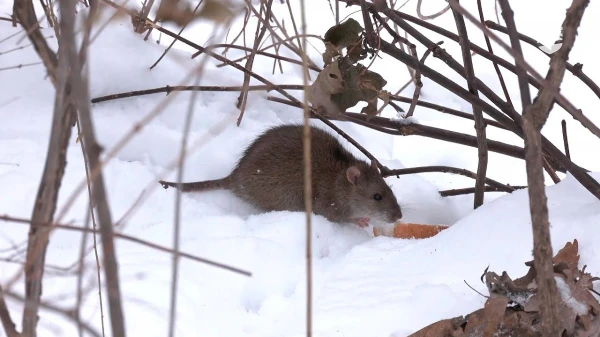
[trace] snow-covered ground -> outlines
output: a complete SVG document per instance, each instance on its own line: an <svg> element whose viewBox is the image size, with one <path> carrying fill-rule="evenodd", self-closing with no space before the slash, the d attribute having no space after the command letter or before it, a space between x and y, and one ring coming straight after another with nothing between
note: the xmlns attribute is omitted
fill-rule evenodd
<svg viewBox="0 0 600 337"><path fill-rule="evenodd" d="M430 173L388 178L409 222L453 225L434 238L415 241L372 236L369 230L329 222L320 216L313 217L314 336L404 336L440 319L466 314L482 306L484 299L464 283L486 292L478 278L486 267L518 277L526 271L524 262L531 259L532 242L527 191L486 194L486 204L473 212L472 195L441 199L437 190L472 186L473 180L454 175ZM252 272L251 278L185 259L181 259L177 319L177 336L301 336L305 334L305 214L284 211L262 214L225 190L183 195L181 206L181 250ZM116 231L170 248L172 241L175 191L162 189L155 181L161 178L175 179L174 172L162 175L178 154L191 92L173 93L170 103L113 158L103 170L113 219L117 221L129 211L143 191L148 191L143 201ZM0 70L0 213L28 219L32 210L46 154L55 92L41 64L20 69ZM301 110L265 100L267 93L251 91L243 123L237 128L236 92L199 92L196 99L189 144L197 144L186 161L184 180L218 179L231 169L245 145L268 126L302 121ZM190 49L180 43L152 70L148 69L171 40L162 35L160 45L155 43L158 33L146 42L132 31L129 19L122 18L105 27L93 42L89 52L91 97L179 84L199 60L189 60ZM116 240L128 335L163 336L167 333L171 256L128 241ZM575 238L580 242L581 263L593 274L600 274L600 203L569 175L561 183L547 188L554 250ZM336 123L391 168L431 165L447 165L477 170L477 149L420 137L391 137L353 125ZM48 270L44 280L43 299L67 308L74 305L81 233L57 230L52 235L47 256ZM157 94L93 104L92 111L98 141L108 150L115 146L138 122L166 99L164 94ZM568 1L511 1L519 30L549 45L557 38ZM567 118L573 160L591 170L600 172L600 158L595 154L599 141L556 106L543 133L561 149L560 120ZM18 272L25 253L28 226L3 221L0 230L0 279L3 286ZM599 4L592 1L585 15L569 62L584 64L583 70L594 79L600 80L593 44L597 41ZM40 60L30 45L10 53L3 52L30 43L21 36L7 38L18 31L8 22L0 20L0 69ZM86 175L81 150L73 135L68 151L68 164L59 199L58 213ZM93 254L87 249L84 288L83 318L99 329L101 321ZM526 182L524 161L490 153L488 177L518 186ZM562 92L595 123L600 124L600 117L596 112L598 97L567 72ZM417 106L415 117L421 123L474 134L472 123ZM271 73L272 61L258 56L253 69L277 84L302 84L299 66L283 62L284 73ZM307 1L309 33L321 35L335 22L327 1ZM242 85L243 73L228 67L218 69L212 59L203 70L200 85ZM386 77L388 90L394 92L409 79L405 67L385 56L371 67ZM422 99L469 112L469 105L425 78ZM41 335L76 336L76 327L51 313L41 311ZM61 221L81 227L89 205L85 189ZM479 77L503 96L492 65L480 57L474 58ZM204 46L213 32L210 24L194 24L182 35ZM549 59L529 45L523 47L531 64L544 76ZM522 146L522 139L491 127L487 129L490 138ZM426 63L464 86L463 79L431 56ZM517 80L504 71L515 106L520 107ZM292 31L285 4L273 0L273 9ZM22 303L9 300L11 315L20 328ZM455 32L451 11L432 21ZM430 1L423 14L431 14L446 5L446 1ZM470 39L484 47L482 33L469 24ZM457 58L461 55L458 45L448 40L442 45ZM491 0L484 2L486 19L496 19ZM12 13L10 1L0 3L1 13ZM417 1L410 1L403 10L414 15ZM477 14L474 2L461 2L472 13ZM310 57L321 65L321 56L312 48ZM359 8L341 6L343 17ZM322 43L312 38L310 42L322 51ZM237 58L241 52L229 51L226 57ZM110 327L105 296L105 325ZM22 279L11 290L22 292ZM440 36L427 32L432 41L440 41ZM51 28L44 28L44 36L54 36ZM502 57L508 57L497 45L494 50ZM254 28L247 32L251 45ZM290 52L281 50L283 55L297 58ZM237 33L238 21L228 38ZM412 86L402 94L412 96ZM56 268L70 268L66 275Z"/></svg>

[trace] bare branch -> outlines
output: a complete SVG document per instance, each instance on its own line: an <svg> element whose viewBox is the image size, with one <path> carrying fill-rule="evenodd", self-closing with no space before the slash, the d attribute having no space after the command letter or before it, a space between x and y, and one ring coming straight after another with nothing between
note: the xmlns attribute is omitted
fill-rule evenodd
<svg viewBox="0 0 600 337"><path fill-rule="evenodd" d="M75 120L75 111L70 99L70 86L67 79L68 64L62 49L60 60L48 46L39 29L34 10L31 0L25 1L15 1L14 10L26 29L31 30L29 37L36 50L47 68L49 76L56 89L53 119L45 166L40 183L32 216L33 221L44 222L52 222L56 206L59 189L66 165L66 154L72 126ZM44 271L45 257L50 231L44 228L31 227L29 232L26 262L24 267L25 271L25 304L22 321L23 336L30 337L35 337L42 291L42 282ZM58 44L64 44L62 33Z"/></svg>
<svg viewBox="0 0 600 337"><path fill-rule="evenodd" d="M567 62L566 65L566 69L579 79L585 84L600 98L600 88L590 77L585 74L582 70L583 65L579 63L573 65ZM539 50L543 52L540 47L544 46L534 39L521 33L517 33L520 40L529 44L535 47ZM488 28L504 33L508 32L507 28L500 25L492 21L487 20L485 24ZM551 57L551 55L543 53Z"/></svg>
<svg viewBox="0 0 600 337"><path fill-rule="evenodd" d="M558 293L554 278L552 245L550 235L546 192L544 184L542 164L541 130L547 119L555 100L553 91L557 91L564 76L568 55L574 44L577 31L585 9L589 3L589 0L573 0L571 7L567 11L562 27L563 43L561 48L552 55L549 69L546 76L546 81L552 85L550 89L545 87L539 91L534 103L525 107L523 127L525 132L525 150L530 208L533 232L533 242L534 264L537 273L538 293L540 297L541 333L545 336L559 336L561 333L558 308ZM508 2L501 1L505 8L509 8Z"/></svg>
<svg viewBox="0 0 600 337"><path fill-rule="evenodd" d="M8 337L22 337L16 330L14 321L12 319L5 300L4 296L4 292L1 286L0 289L0 320L7 336Z"/></svg>
<svg viewBox="0 0 600 337"><path fill-rule="evenodd" d="M448 190L443 190L439 192L442 197L446 197L462 195L475 193L476 189L477 188L471 187L467 187L469 188L452 189ZM484 191L487 192L507 192L498 188L491 186L485 186ZM516 186L513 188L518 189L526 188L526 186Z"/></svg>

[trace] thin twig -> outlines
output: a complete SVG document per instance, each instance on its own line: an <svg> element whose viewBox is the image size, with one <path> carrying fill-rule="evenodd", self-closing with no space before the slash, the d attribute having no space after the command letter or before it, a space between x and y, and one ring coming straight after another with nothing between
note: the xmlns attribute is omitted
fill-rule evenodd
<svg viewBox="0 0 600 337"><path fill-rule="evenodd" d="M28 67L38 65L43 63L41 62L31 62L33 63L19 64L14 66L2 67L1 66L0 71L13 70L17 69L21 69L25 67Z"/></svg>
<svg viewBox="0 0 600 337"><path fill-rule="evenodd" d="M128 92L97 97L92 99L90 103L98 103L111 100L160 93L165 93L169 94L175 91L186 91L233 92L242 90L242 86L167 86L163 87ZM253 91L261 91L263 90L268 91L272 90L272 87L267 85L253 85L248 87L248 90ZM302 90L304 89L302 85L280 85L279 88L286 90Z"/></svg>
<svg viewBox="0 0 600 337"><path fill-rule="evenodd" d="M306 262L306 282L307 286L306 301L306 337L312 337L312 221L311 217L312 211L312 181L311 148L311 137L310 122L311 112L308 106L308 64L306 30L306 0L301 0L301 26L303 38L302 39L301 52L303 64L303 84L305 89L303 97L303 107L304 111L303 118L304 122L303 133L304 186L304 198L306 217L306 242L305 246Z"/></svg>
<svg viewBox="0 0 600 337"><path fill-rule="evenodd" d="M263 47L259 49L258 53L263 52L271 48L276 48L278 51L282 43L278 42L275 42L270 45ZM306 34L307 37L315 38L321 40L322 42L323 38L322 37L317 35L311 34ZM242 61L248 57L248 55L247 55L231 60L234 62L238 62ZM282 41L292 41L292 40L297 38L301 38L302 36L298 35L300 36L290 37L289 39L285 39ZM227 64L225 63L221 63L216 66L216 67L220 68L221 67L227 66ZM226 49L235 46L232 44L227 44L227 45ZM279 56L278 60L279 58L281 61L281 56L277 54L274 55ZM276 39L272 36L272 41ZM321 70L317 70L315 71L319 71ZM314 48L317 50L319 49ZM243 46L242 49L244 49ZM311 70L313 70L312 67Z"/></svg>
<svg viewBox="0 0 600 337"><path fill-rule="evenodd" d="M258 50L260 44L266 32L267 28L269 24L269 19L271 16L271 12L272 0L267 0L267 2L264 6L265 10L265 19L260 21L257 27L254 43L251 53L246 62L245 68L250 71L252 68L255 56ZM237 125L239 126L243 117L247 103L248 90L247 89L249 85L250 80L250 76L248 72L245 72L244 75L243 87L237 101L236 105L240 110L240 114L238 118ZM249 0L245 0L249 7L253 6Z"/></svg>
<svg viewBox="0 0 600 337"><path fill-rule="evenodd" d="M5 215L0 215L0 220L13 222L21 224L30 225L37 228L50 227L60 229L80 232L101 233L99 230L89 229L65 224L44 222L34 222L28 219L24 219ZM180 256L184 257L192 261L202 263L216 267L249 277L253 275L250 272L206 259L197 256L182 252L179 252ZM114 237L138 244L155 250L170 254L175 253L172 249L150 242L141 239L136 237L121 233L115 232Z"/></svg>
<svg viewBox="0 0 600 337"><path fill-rule="evenodd" d="M600 87L588 76L582 71L582 64L578 63L574 65L567 62L566 65L566 69L579 79L585 84L600 98ZM549 57L552 55L546 53L539 48L544 46L534 39L521 33L517 33L520 40L529 44L535 47ZM504 33L508 32L507 28L500 25L492 21L489 20L484 22L488 28Z"/></svg>
<svg viewBox="0 0 600 337"><path fill-rule="evenodd" d="M424 64L419 64L423 75L430 78L450 91L472 104L476 103L487 113L517 135L524 137L521 127L523 118L511 107L504 102L488 87L481 81L477 80L478 89L488 97L494 104L498 105L507 116L488 103L472 95L459 85ZM569 171L585 188L597 198L600 199L600 184L590 176L580 167L571 161L546 138L542 136L543 150L554 160ZM393 45L383 40L378 41L372 34L367 34L369 45L374 48L380 44L382 51L396 59L415 68L417 67L415 60L409 55ZM439 56L461 75L464 71L461 65L449 56L446 51L438 49ZM411 34L428 46L435 44L402 20L398 20L404 29L409 30ZM399 14L384 8L384 12L393 16ZM348 3L354 4L354 0L342 0ZM366 6L373 10L378 10L370 4ZM456 7L462 9L459 4L455 4ZM373 28L366 25L367 29ZM454 4L454 0L449 0Z"/></svg>
<svg viewBox="0 0 600 337"><path fill-rule="evenodd" d="M384 117L374 116L367 123L365 114L347 112L343 115L352 118L347 120L366 127L372 128L379 125L378 131L393 135L408 136L421 136L468 146L477 147L477 141L476 137L470 135L447 130L419 124L414 123L408 124L399 123ZM511 145L496 141L488 140L488 150L494 152L521 159L524 159L524 149L517 146ZM268 96L268 100L299 108L303 108L300 104L276 97ZM355 144L344 134L340 134L355 146ZM327 117L332 120L341 120L334 117ZM362 152L362 148L356 147ZM317 116L312 117L317 119ZM370 159L369 155L365 153Z"/></svg>
<svg viewBox="0 0 600 337"><path fill-rule="evenodd" d="M285 0L292 23L295 35L296 35L297 39L298 46L303 46L303 44L301 42L301 41L295 20L291 6L290 1L291 0ZM304 48L304 52L306 52L306 45ZM306 35L306 34L302 34L304 37L305 39ZM336 3L337 5L337 0Z"/></svg>
<svg viewBox="0 0 600 337"><path fill-rule="evenodd" d="M466 188L452 189L439 191L440 195L443 197L457 196L460 195L472 194L476 192L476 188L474 187L470 187ZM512 193L510 192L504 191L498 188L490 186L484 186L484 192L503 192ZM521 188L525 188L527 187L523 187Z"/></svg>
<svg viewBox="0 0 600 337"><path fill-rule="evenodd" d="M177 40L178 39L173 39L169 46L167 47L161 55L155 62L155 63L151 65L149 69L151 70L158 65L158 64L170 50ZM194 15L195 15L198 9L203 2L205 0L199 0L198 4L197 4L192 13ZM184 24L180 30L177 35L179 35L179 37L191 21L189 21ZM157 17L154 22L156 23L158 18L159 17ZM149 35L150 33L150 29L148 33Z"/></svg>
<svg viewBox="0 0 600 337"><path fill-rule="evenodd" d="M475 209L482 205L484 201L484 191L487 167L488 163L488 153L485 121L484 121L482 109L473 104L472 109L475 121L475 125L478 147L478 161L477 176L475 185L474 204ZM479 97L472 59L468 47L469 38L463 16L452 7L452 11L455 19L461 47L466 78L469 91L472 95Z"/></svg>
<svg viewBox="0 0 600 337"><path fill-rule="evenodd" d="M172 264L169 321L168 336L175 337L175 329L178 288L180 248L181 218L181 188L177 188L175 199L175 208L173 232L173 247ZM198 91L193 91L190 97L188 109L184 123L184 127L179 156L178 161L177 184L181 184L183 179L183 172L187 150L187 146L189 135L191 128L194 106L197 99ZM209 59L208 57L204 57L196 73L195 83L196 87L200 81L204 67ZM226 28L230 26L232 19L231 17L224 25ZM217 30L216 26L213 31Z"/></svg>
<svg viewBox="0 0 600 337"><path fill-rule="evenodd" d="M477 179L477 174L471 171L465 169L448 166L423 166L419 167L414 167L401 169L397 169L391 170L383 176L385 177L411 174L424 173L431 173L435 172L456 174L475 179ZM508 185L503 184L495 180L489 178L485 178L485 183L490 186L506 192L510 192L514 191L515 187Z"/></svg>
<svg viewBox="0 0 600 337"><path fill-rule="evenodd" d="M72 308L61 308L51 303L44 302L40 302L39 305L42 308L63 317L76 323L76 318L74 315L75 310ZM6 290L4 293L5 296L21 302L26 306L30 305L27 300L21 294L17 294L11 291ZM91 326L88 323L82 322L82 326L87 333L95 337L101 337L101 335ZM25 336L24 332L22 335Z"/></svg>
<svg viewBox="0 0 600 337"><path fill-rule="evenodd" d="M502 74L496 61L492 60L493 65L497 74L498 78L508 104L513 105L509 94ZM483 25L485 21L481 1L482 0L477 0L477 3L480 20ZM489 52L493 54L493 49L489 37L485 34L483 34Z"/></svg>
<svg viewBox="0 0 600 337"><path fill-rule="evenodd" d="M280 60L299 65L302 65L302 62L297 60L282 56L265 52L258 50L256 54L265 56ZM252 49L245 47L236 45L226 44L217 44L211 45L205 48L211 48L224 47L238 49L248 51L252 51ZM195 44L192 45L191 41L188 40L182 37L178 37L179 40L195 48ZM309 65L309 69L319 72L323 70L315 65ZM202 49L192 55L192 59L196 57L202 53Z"/></svg>
<svg viewBox="0 0 600 337"><path fill-rule="evenodd" d="M75 315L77 320L78 330L79 337L83 337L83 326L81 320L81 311L83 300L83 276L85 272L85 260L87 241L87 233L82 233L78 263L77 283L76 298L76 302L75 307L77 311L76 311ZM89 229L90 225L90 219L93 212L91 193L90 192L89 205L89 212L86 212L86 217L84 221L85 225L84 226L85 229ZM86 176L87 174L87 167L86 169Z"/></svg>
<svg viewBox="0 0 600 337"><path fill-rule="evenodd" d="M563 138L564 147L566 156L570 159L571 158L570 153L568 138L567 133L567 129L566 120L563 119L561 122Z"/></svg>

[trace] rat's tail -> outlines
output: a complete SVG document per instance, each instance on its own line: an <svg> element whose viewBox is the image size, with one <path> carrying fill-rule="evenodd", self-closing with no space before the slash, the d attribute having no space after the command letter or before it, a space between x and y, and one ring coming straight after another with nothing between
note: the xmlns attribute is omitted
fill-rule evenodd
<svg viewBox="0 0 600 337"><path fill-rule="evenodd" d="M195 182L190 182L182 183L178 186L177 182L169 182L161 180L158 182L166 189L169 187L174 187L176 188L180 186L180 190L185 192L192 191L203 191L219 189L224 189L228 188L230 179L229 176L221 179L210 180Z"/></svg>

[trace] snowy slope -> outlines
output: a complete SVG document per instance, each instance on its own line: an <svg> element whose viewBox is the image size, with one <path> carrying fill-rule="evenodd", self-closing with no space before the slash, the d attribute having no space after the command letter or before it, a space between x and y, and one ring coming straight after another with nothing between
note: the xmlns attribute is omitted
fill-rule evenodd
<svg viewBox="0 0 600 337"><path fill-rule="evenodd" d="M314 336L405 336L434 321L471 312L481 306L485 300L465 285L464 280L480 291L484 289L478 278L486 267L518 276L525 272L524 262L531 259L531 231L526 190L499 197L500 193L486 194L486 205L472 212L472 196L440 198L437 190L472 186L473 180L445 174L422 174L388 179L403 208L406 221L454 225L436 237L420 241L373 237L367 230L331 223L318 216L313 217ZM183 251L253 272L251 279L183 258L179 284L177 336L304 336L305 308L304 213L284 212L260 213L225 190L184 195L181 207ZM117 231L166 247L171 247L175 192L162 189L155 181L160 178L174 179L175 174L162 175L178 154L191 92L176 93L167 107L129 142L103 170L114 222L125 216L145 189L146 198ZM31 215L46 152L55 93L41 65L0 71L0 213L25 218ZM265 128L282 123L301 122L301 110L264 100L267 93L251 92L243 123L235 126L237 93L201 92L197 95L189 144L200 143L186 159L184 180L219 178L231 169L245 145ZM106 27L91 45L90 74L91 97L179 84L198 60L189 60L189 49L172 50L153 71L147 68L161 55L163 47L132 33L129 20L122 19ZM116 241L129 335L164 336L167 332L171 256L124 240ZM581 260L594 275L600 273L600 253L596 249L600 203L568 175L562 183L548 188L553 243L555 248L577 237L580 243ZM419 137L391 137L356 126L337 123L389 167L397 168L426 165L448 165L477 170L476 149ZM165 98L164 93L94 104L92 108L97 138L109 150ZM19 265L6 260L21 261L26 243L28 226L3 222L0 228L0 277L3 287L19 270ZM78 232L54 231L47 256L49 267L69 268L78 260L81 236ZM68 308L75 302L76 274L58 275L50 268L44 281L44 299ZM595 79L594 53L586 53L585 44L594 42L597 23L590 19L600 11L600 5L590 3L570 62L584 62L584 70ZM600 171L600 160L592 152L598 142L568 117L573 159L590 170ZM72 136L58 212L85 177L81 149ZM524 162L491 153L489 176L504 183L525 184ZM567 74L563 92L594 121L600 124L600 118L591 113L597 102L591 92ZM415 116L421 123L473 134L472 123L417 107ZM203 71L200 85L241 85L244 76L233 68L216 68L212 60ZM284 63L285 74L271 74L272 62L258 57L253 68L275 83L301 84L300 67ZM423 99L470 112L469 105L424 78ZM308 1L312 13L308 23L311 34L322 34L333 22L327 1ZM523 32L544 41L553 41L555 32L546 32L536 24L528 24L525 13L532 10L531 4L512 3ZM77 329L45 311L40 315L43 335L75 336ZM0 68L35 62L39 59L30 46L14 52L0 54ZM99 329L100 317L97 290L91 290L85 295L83 317ZM88 203L85 189L62 221L79 226L84 223ZM556 107L544 132L556 145L561 145L560 120L567 115ZM559 26L568 1L545 2L549 25ZM482 78L501 93L493 67L476 57ZM88 252L84 287L97 289L94 256ZM199 23L183 35L204 45L211 31ZM391 92L407 81L406 68L392 62L399 75L386 77ZM522 146L522 140L489 127L489 137ZM535 67L544 75L548 59L528 46ZM465 85L437 59L428 59L432 66ZM14 321L20 326L22 304L9 301ZM0 41L17 30L0 20ZM455 30L450 12L433 21ZM17 36L0 43L0 52L17 47ZM391 61L387 58L374 64L374 70L384 74ZM507 75L514 101L519 102L516 81ZM472 39L483 46L480 31L471 29ZM443 47L460 56L456 45L446 41ZM274 0L275 11L285 14L287 7ZM10 13L10 4L1 3L0 12ZM105 298L104 323L110 328ZM487 8L486 17L494 18L493 8ZM22 279L12 290L22 292ZM319 62L320 56L313 49L311 58ZM232 59L242 54L231 52L226 55ZM53 35L52 29L44 29L44 35ZM443 6L428 8L426 15ZM310 40L318 48L323 48L317 40ZM342 17L357 9L348 8ZM413 95L410 87L402 94ZM162 45L171 42L163 36ZM428 34L436 42L440 37Z"/></svg>

